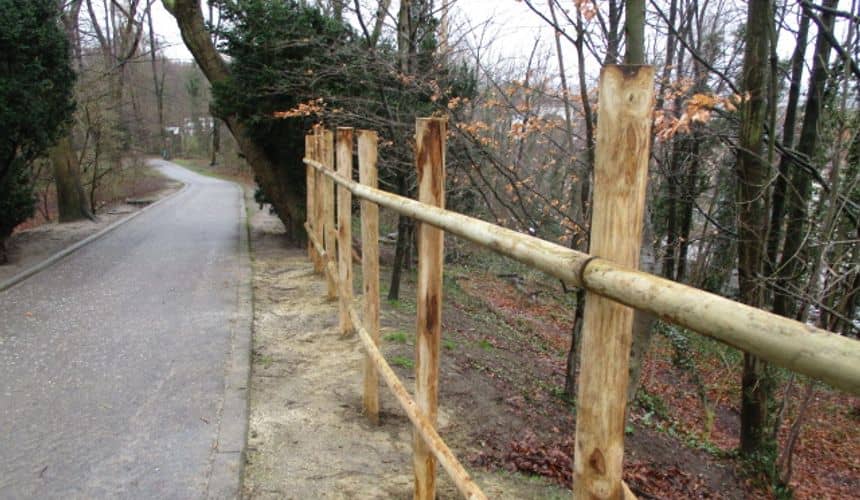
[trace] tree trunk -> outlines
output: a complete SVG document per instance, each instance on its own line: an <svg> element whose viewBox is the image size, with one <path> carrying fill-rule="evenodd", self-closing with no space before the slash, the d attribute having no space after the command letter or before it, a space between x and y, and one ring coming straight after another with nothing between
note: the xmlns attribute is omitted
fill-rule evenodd
<svg viewBox="0 0 860 500"><path fill-rule="evenodd" d="M681 202L680 241L675 275L675 279L680 282L683 282L686 274L689 243L692 227L694 202L696 198L696 188L698 176L698 164L699 146L702 138L700 133L694 131L690 147L690 155L691 159L687 161L685 174L684 191Z"/></svg>
<svg viewBox="0 0 860 500"><path fill-rule="evenodd" d="M8 254L6 244L6 235L0 235L0 265L4 265L8 263Z"/></svg>
<svg viewBox="0 0 860 500"><path fill-rule="evenodd" d="M585 125L585 170L581 176L579 200L583 224L587 229L590 225L590 208L591 178L594 166L594 139L595 133L591 106L589 100L586 78L584 37L585 29L581 11L576 8L576 23L577 37L575 45L577 56L580 98ZM585 290L580 288L577 292L577 302L573 325L571 329L571 341L567 359L565 377L565 393L572 400L576 397L577 389L577 370L582 324L585 302ZM585 234L579 249L587 253L589 236ZM571 248L576 249L578 245L577 238L572 236L570 244ZM573 199L572 204L577 200Z"/></svg>
<svg viewBox="0 0 860 500"><path fill-rule="evenodd" d="M619 0L608 0L608 12L609 22L608 31L606 34L607 44L605 60L603 61L604 65L615 64L619 61L620 36L619 29L622 10L619 4Z"/></svg>
<svg viewBox="0 0 860 500"><path fill-rule="evenodd" d="M57 193L58 214L60 222L67 222L84 219L94 219L93 215L89 208L85 193L81 185L81 175L77 159L72 149L71 142L68 136L63 136L52 149L50 153Z"/></svg>
<svg viewBox="0 0 860 500"><path fill-rule="evenodd" d="M796 37L796 44L792 59L790 83L783 127L782 140L784 147L793 148L798 105L807 46L808 31L810 20L805 10L802 10L798 31ZM790 155L783 155L779 164L779 172L774 184L772 195L772 204L767 246L766 275L771 276L776 268L785 214L785 198L792 161Z"/></svg>
<svg viewBox="0 0 860 500"><path fill-rule="evenodd" d="M217 163L217 158L220 153L220 123L218 119L213 116L212 119L213 128L212 133L212 142L211 153L210 166L215 166Z"/></svg>
<svg viewBox="0 0 860 500"><path fill-rule="evenodd" d="M87 218L93 219L93 215L88 206L82 185L80 169L71 146L70 132L67 133L49 153L52 161L57 192L59 217L60 222L72 221ZM74 53L78 71L82 68L82 62L79 25L79 15L84 0L73 0L66 3L60 1L60 8L63 13L62 20L65 32Z"/></svg>
<svg viewBox="0 0 860 500"><path fill-rule="evenodd" d="M401 0L398 13L397 28L397 40L398 66L402 74L406 75L410 74L412 67L410 63L413 49L413 44L411 38L412 32L411 5L413 0ZM403 267L408 257L408 251L410 244L410 228L411 220L401 214L398 218L398 229L395 255L388 295L388 300L398 300ZM409 196L407 173L400 169L397 174L398 194L402 196Z"/></svg>
<svg viewBox="0 0 860 500"><path fill-rule="evenodd" d="M738 277L741 302L760 308L764 302L762 275L762 254L767 225L767 214L764 199L768 181L768 166L763 160L763 134L766 115L767 80L766 76L769 34L772 11L770 0L751 0L748 5L747 29L741 88L751 96L742 104L737 157L736 201L738 208ZM767 403L770 396L770 384L766 362L746 352L744 357L742 381L741 422L741 450L748 456L763 451L767 435L768 410Z"/></svg>
<svg viewBox="0 0 860 500"><path fill-rule="evenodd" d="M567 356L564 392L570 400L575 400L577 393L577 373L578 355L581 345L581 334L585 302L585 289L581 288L577 290L576 301L576 306L574 316L574 320L571 332L571 345Z"/></svg>
<svg viewBox="0 0 860 500"><path fill-rule="evenodd" d="M679 166L679 151L682 146L680 138L676 137L671 146L672 151L670 155L669 166L668 172L665 180L666 188L665 199L666 223L666 241L662 262L661 272L664 277L668 279L674 279L675 274L676 252L678 240L677 231L677 211Z"/></svg>
<svg viewBox="0 0 860 500"><path fill-rule="evenodd" d="M669 147L669 168L665 179L666 189L667 218L666 229L666 241L661 272L664 277L671 280L676 280L676 270L678 266L679 242L679 203L681 196L681 183L688 143L686 135L675 135ZM683 70L684 56L684 51L678 51L677 62L667 59L667 63L674 66L677 81L682 81L685 75ZM675 117L680 117L684 111L684 96L679 92L673 103L673 113ZM670 33L674 30L679 38L685 36L686 29L676 29L673 23L670 27ZM675 5L670 5L670 23L676 15ZM668 36L669 41L674 37Z"/></svg>
<svg viewBox="0 0 860 500"><path fill-rule="evenodd" d="M227 126L254 173L258 184L287 229L289 238L296 243L303 243L306 237L302 226L305 219L305 196L303 183L294 182L285 168L281 168L268 157L262 147L255 143L248 133L247 126L233 115L219 116ZM211 85L229 79L229 69L226 63L217 52L206 29L202 12L199 3L194 0L163 0L164 5L177 21L184 42Z"/></svg>
<svg viewBox="0 0 860 500"><path fill-rule="evenodd" d="M409 230L408 229L408 217L403 215L398 215L398 227L395 254L392 270L391 280L387 297L389 301L399 300L399 293L402 271L406 255L406 247L408 243Z"/></svg>
<svg viewBox="0 0 860 500"><path fill-rule="evenodd" d="M628 64L640 65L645 63L645 42L644 38L645 26L645 0L626 0L625 25L624 25L626 44L625 63Z"/></svg>
<svg viewBox="0 0 860 500"><path fill-rule="evenodd" d="M788 317L793 317L796 310L796 296L788 290L793 282L803 271L802 253L808 215L808 205L811 193L811 176L807 170L796 167L791 174L791 188L787 194L788 209L784 245L778 269L777 290L774 296L773 312ZM818 129L823 101L822 97L828 77L828 65L830 46L825 37L819 33L816 42L803 120L797 147L797 152L812 162L815 157L818 140ZM824 0L823 5L827 9L822 15L822 23L832 31L834 16L828 11L837 7L838 0Z"/></svg>
<svg viewBox="0 0 860 500"><path fill-rule="evenodd" d="M153 82L153 88L156 99L157 115L160 141L158 147L158 152L166 159L168 158L167 149L168 148L164 118L163 94L164 84L164 78L159 81L156 61L158 48L156 43L151 12L151 8L147 8L146 14L148 23L150 47L150 59Z"/></svg>

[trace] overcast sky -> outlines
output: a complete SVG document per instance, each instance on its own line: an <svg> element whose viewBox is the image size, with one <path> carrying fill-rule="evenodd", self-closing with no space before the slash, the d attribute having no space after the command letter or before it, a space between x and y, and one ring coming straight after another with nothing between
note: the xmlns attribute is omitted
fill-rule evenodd
<svg viewBox="0 0 860 500"><path fill-rule="evenodd" d="M482 26L489 21L487 34L496 39L496 44L500 47L505 47L506 53L513 57L527 57L536 34L548 38L552 34L551 30L522 3L514 0L452 0L452 17L474 27ZM155 31L168 46L165 50L168 58L174 59L191 60L191 56L182 41L176 22L164 8L160 0L153 3L153 17ZM392 4L392 13L396 7Z"/></svg>
<svg viewBox="0 0 860 500"><path fill-rule="evenodd" d="M553 30L522 2L515 0L450 0L452 32L467 32L473 47L479 43L476 39L493 40L491 49L482 53L482 61L496 61L499 57L514 59L524 63L532 49L536 38L540 38L547 49L553 48ZM182 42L175 20L164 8L160 0L156 0L153 6L155 29L163 43L167 43L166 52L169 58L191 61L192 57ZM790 32L782 31L778 50L781 58L789 58L794 47ZM835 31L840 40L845 35L847 23L840 20ZM599 64L595 61L589 61L587 68L592 77L596 76ZM544 59L551 70L558 67L554 55ZM852 6L852 0L839 0L839 8L849 10ZM393 0L390 11L396 15L399 1ZM566 44L566 60L573 56L573 49ZM786 21L790 26L796 24L795 16L789 15ZM376 0L361 0L362 5L375 5ZM745 0L727 0L736 3L736 7L743 7ZM573 0L563 0L562 5L569 3L573 9ZM545 2L538 0L536 4L543 8ZM738 21L743 22L743 14L741 10ZM808 43L810 52L814 43ZM367 7L365 16L372 10ZM574 69L572 63L568 70ZM391 17L388 24L393 24Z"/></svg>

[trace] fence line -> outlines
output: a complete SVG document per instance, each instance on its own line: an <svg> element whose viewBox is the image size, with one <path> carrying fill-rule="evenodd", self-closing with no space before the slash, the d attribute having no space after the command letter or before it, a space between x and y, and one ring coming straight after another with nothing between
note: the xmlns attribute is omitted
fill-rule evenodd
<svg viewBox="0 0 860 500"><path fill-rule="evenodd" d="M352 129L338 129L338 173L334 172L332 133L318 128L306 139L308 196L309 257L326 276L329 298L340 297L341 331L356 331L366 352L364 368L364 407L370 421L378 422L377 372L381 375L414 425L413 454L416 481L415 498L435 498L435 458L451 476L461 493L468 498L485 498L435 430L441 321L442 231L446 231L542 271L569 284L585 288L590 295L587 305L578 404L576 460L574 464L575 496L633 496L621 479L623 428L631 310L618 304L650 312L661 318L713 338L795 372L815 378L852 393L860 395L860 342L634 269L644 201L653 75L651 67L607 67L600 76L601 124L598 131L593 232L597 234L592 246L602 257L593 256L444 209L445 120L418 119L416 125L416 162L419 184L419 201L376 189L376 133L369 131L358 131L360 184L352 180ZM379 351L378 205L419 221L418 331L416 337L416 395L413 401ZM352 304L351 241L344 236L351 233L351 194L361 199L364 324ZM338 229L334 225L334 184L338 190ZM340 234L338 246L333 235Z"/></svg>
<svg viewBox="0 0 860 500"><path fill-rule="evenodd" d="M847 392L860 395L860 342L707 292L660 277L632 269L537 238L454 212L443 210L323 172L337 183L347 187L353 195L429 224L537 269L572 286L582 287L631 307L654 314L664 320L710 337L790 370L825 382ZM320 163L305 157L305 163L320 169Z"/></svg>
<svg viewBox="0 0 860 500"><path fill-rule="evenodd" d="M465 498L478 500L487 498L435 430L435 412L430 414L413 399L385 359L378 347L379 338L378 247L378 212L379 211L363 209L363 268L362 276L365 292L365 318L372 331L367 330L352 303L351 280L342 279L346 270L343 265L335 266L333 254L347 255L351 262L351 241L340 239L337 253L318 239L319 232L310 221L304 225L309 237L309 255L324 262L323 271L327 278L334 279L341 312L345 312L353 330L357 333L366 353L364 390L364 405L369 419L377 424L379 407L376 376L380 373L415 428L413 447L420 450L412 456L420 469L416 468L416 483L415 498L428 499L435 498L435 461L427 459L431 454L449 475L458 489ZM369 131L359 131L359 160L362 178L371 185L376 185L376 133ZM438 353L435 364L425 362L425 377L434 386L438 386ZM329 166L311 159L306 159L311 168L335 179ZM350 233L350 217L339 217L340 234ZM338 137L349 141L351 158L352 130L341 128ZM344 214L351 214L350 204L337 204ZM326 204L327 197L314 197ZM441 308L441 296L436 302ZM316 136L326 136L317 131ZM352 163L344 158L344 163ZM430 396L435 399L435 393Z"/></svg>

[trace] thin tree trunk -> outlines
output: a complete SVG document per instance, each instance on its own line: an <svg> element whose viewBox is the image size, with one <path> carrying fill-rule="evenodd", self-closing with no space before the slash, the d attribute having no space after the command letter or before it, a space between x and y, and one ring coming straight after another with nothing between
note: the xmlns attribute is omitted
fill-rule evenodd
<svg viewBox="0 0 860 500"><path fill-rule="evenodd" d="M163 93L163 79L159 82L156 59L158 48L156 42L151 12L151 8L147 8L146 14L148 23L150 48L150 59L154 92L156 99L156 103L160 142L158 148L161 155L166 157L167 145L167 139L164 118Z"/></svg>
<svg viewBox="0 0 860 500"><path fill-rule="evenodd" d="M90 209L85 196L82 184L80 168L73 150L71 140L71 129L57 143L50 153L53 167L58 200L58 217L61 222L65 222L94 217ZM79 71L81 66L79 18L83 0L73 0L65 5L62 1L59 6L63 13L62 19L66 36L74 49Z"/></svg>
<svg viewBox="0 0 860 500"><path fill-rule="evenodd" d="M679 249L676 268L675 279L680 282L684 281L686 275L689 244L691 235L694 203L696 196L696 188L698 177L698 168L699 164L698 159L700 142L702 138L700 133L694 132L692 136L691 146L691 157L686 163L685 179L683 196L681 202L681 220Z"/></svg>
<svg viewBox="0 0 860 500"><path fill-rule="evenodd" d="M748 5L746 44L743 63L742 88L751 97L741 106L741 120L737 158L737 182L736 199L738 215L738 277L741 301L758 308L765 304L762 279L762 252L767 223L767 214L764 201L768 178L768 166L763 160L763 135L767 109L767 66L769 31L772 9L770 0L751 0ZM771 389L766 362L746 352L743 361L741 412L741 448L743 453L749 456L763 450L767 435L765 431L768 418L768 401Z"/></svg>
<svg viewBox="0 0 860 500"><path fill-rule="evenodd" d="M625 63L628 64L640 65L645 63L645 43L644 39L645 23L645 0L626 0L625 26L624 24L626 44Z"/></svg>
<svg viewBox="0 0 860 500"><path fill-rule="evenodd" d="M577 36L575 46L577 57L579 86L581 103L585 125L585 141L586 145L585 158L585 171L581 177L581 182L579 198L583 224L587 229L590 225L590 195L591 185L590 181L594 166L594 125L591 105L589 99L586 77L584 40L585 30L581 12L576 8L577 22L576 21ZM577 370L581 332L585 303L585 290L580 288L577 292L577 301L571 333L571 341L567 358L565 377L565 394L572 400L576 397L577 389ZM571 239L571 249L579 246L581 250L588 252L589 235L585 234L580 246L575 237Z"/></svg>
<svg viewBox="0 0 860 500"><path fill-rule="evenodd" d="M608 0L608 10L609 20L608 33L606 33L607 42L606 55L604 61L604 65L609 64L616 64L619 60L620 36L620 24L622 9L619 4L619 0Z"/></svg>
<svg viewBox="0 0 860 500"><path fill-rule="evenodd" d="M584 314L585 300L585 288L579 288L576 294L576 305L574 315L574 319L571 334L571 345L568 352L566 363L565 383L564 392L571 401L576 397L577 391L577 375L578 355L580 351L581 343L581 333Z"/></svg>
<svg viewBox="0 0 860 500"><path fill-rule="evenodd" d="M806 49L810 21L806 11L802 10L798 31L796 37L796 45L792 57L791 76L782 135L782 142L785 148L793 148L798 106L804 65L804 58ZM775 270L780 245L785 212L785 199L792 160L789 155L783 155L780 160L778 171L772 194L772 205L769 234L767 245L766 275L771 276Z"/></svg>
<svg viewBox="0 0 860 500"><path fill-rule="evenodd" d="M63 136L52 149L50 154L57 191L57 199L59 218L59 222L67 222L84 219L95 219L89 208L85 194L80 182L81 175L76 156L72 149L71 142L68 136Z"/></svg>
<svg viewBox="0 0 860 500"><path fill-rule="evenodd" d="M213 126L212 135L212 140L211 153L210 166L215 166L217 163L217 159L220 152L220 122L217 117L212 116L212 122Z"/></svg>
<svg viewBox="0 0 860 500"><path fill-rule="evenodd" d="M786 224L785 240L777 273L777 290L774 297L774 313L793 318L796 311L796 298L788 289L804 268L801 255L807 226L808 206L811 193L811 176L807 170L795 167L791 173L791 188L787 195L788 210ZM802 125L796 151L807 158L814 159L818 142L818 130L823 102L823 95L828 76L828 62L831 48L825 37L819 33L816 42ZM822 15L823 24L832 30L834 15L826 11ZM839 0L823 0L823 7L835 10Z"/></svg>
<svg viewBox="0 0 860 500"><path fill-rule="evenodd" d="M408 248L411 244L410 239L410 221L407 216L399 215L396 247L388 296L388 300L398 300L403 267L408 256ZM398 61L400 72L405 75L410 74L411 67L410 60L410 54L412 50L411 33L411 8L412 0L401 0L398 13L397 40ZM397 172L398 194L402 196L409 196L407 173L401 169Z"/></svg>
<svg viewBox="0 0 860 500"><path fill-rule="evenodd" d="M406 255L406 247L408 244L409 235L408 222L408 217L399 214L398 219L398 227L395 254L392 270L391 280L387 297L389 301L399 300L399 295L402 272Z"/></svg>

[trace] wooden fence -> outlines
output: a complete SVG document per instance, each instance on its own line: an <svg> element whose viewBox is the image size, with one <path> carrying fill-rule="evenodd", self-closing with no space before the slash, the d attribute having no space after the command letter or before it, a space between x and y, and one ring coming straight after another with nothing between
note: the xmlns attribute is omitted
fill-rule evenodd
<svg viewBox="0 0 860 500"><path fill-rule="evenodd" d="M413 439L414 495L418 500L435 498L435 465L438 460L465 498L486 498L436 431L441 324L444 231L531 266L587 292L578 390L573 485L575 498L607 498L634 497L622 480L624 421L633 307L708 336L790 370L823 381L854 394L860 394L860 342L637 270L644 210L653 103L653 67L606 66L601 73L591 236L591 255L444 209L446 120L437 118L417 118L415 141L418 201L377 190L377 134L363 129L357 132L359 183L353 180L353 128L337 128L337 142L332 132L318 128L306 138L308 252L316 270L326 276L328 297L339 300L339 325L343 334L357 333L365 350L363 402L369 420L379 422L378 376L388 385L414 426ZM419 221L415 397L411 396L379 351L378 205ZM353 194L361 200L362 281L364 298L362 315L354 309L352 292L351 207Z"/></svg>

